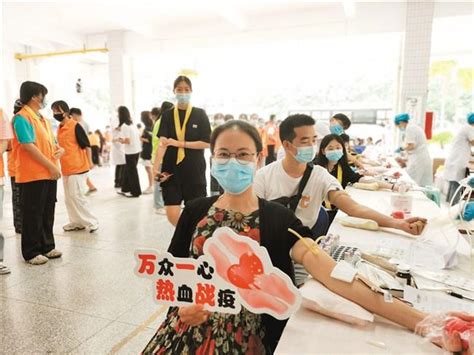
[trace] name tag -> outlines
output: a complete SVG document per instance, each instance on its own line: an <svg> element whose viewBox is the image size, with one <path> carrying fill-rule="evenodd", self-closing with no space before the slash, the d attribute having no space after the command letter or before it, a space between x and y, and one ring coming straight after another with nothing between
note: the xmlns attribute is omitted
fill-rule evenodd
<svg viewBox="0 0 474 355"><path fill-rule="evenodd" d="M192 126L193 128L197 128L198 127L197 124L193 124Z"/></svg>

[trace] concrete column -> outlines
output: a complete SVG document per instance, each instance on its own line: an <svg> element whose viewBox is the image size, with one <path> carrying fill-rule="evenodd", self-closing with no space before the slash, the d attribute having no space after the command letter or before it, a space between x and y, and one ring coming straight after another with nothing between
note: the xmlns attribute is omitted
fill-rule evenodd
<svg viewBox="0 0 474 355"><path fill-rule="evenodd" d="M410 112L413 121L424 128L424 120L428 89L429 71L431 48L432 27L435 4L433 0L426 0L424 1L407 1L405 34L401 57L400 88L398 98L397 113L404 112Z"/></svg>
<svg viewBox="0 0 474 355"><path fill-rule="evenodd" d="M125 44L125 31L113 31L108 33L107 34L107 47L109 51L109 75L110 93L112 113L114 116L118 106L124 105L131 108L132 101L132 97L131 82L132 84L130 58L126 55Z"/></svg>

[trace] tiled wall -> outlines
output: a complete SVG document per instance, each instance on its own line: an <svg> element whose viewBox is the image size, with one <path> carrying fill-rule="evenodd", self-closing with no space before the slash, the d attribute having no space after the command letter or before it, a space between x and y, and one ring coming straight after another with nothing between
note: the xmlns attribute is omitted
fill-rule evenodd
<svg viewBox="0 0 474 355"><path fill-rule="evenodd" d="M412 119L422 126L422 117L424 117L428 87L429 70L431 46L432 27L434 10L434 1L407 1L406 16L406 27L402 57L401 86L399 107L401 111L410 112L414 117ZM416 98L416 104L407 102L408 98Z"/></svg>

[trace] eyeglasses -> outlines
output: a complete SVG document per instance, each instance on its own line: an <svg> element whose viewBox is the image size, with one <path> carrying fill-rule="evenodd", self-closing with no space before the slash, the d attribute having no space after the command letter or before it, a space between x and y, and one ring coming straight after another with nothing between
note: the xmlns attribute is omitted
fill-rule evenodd
<svg viewBox="0 0 474 355"><path fill-rule="evenodd" d="M257 153L243 152L236 153L222 152L218 152L214 154L214 159L220 164L227 164L232 157L235 157L238 163L243 164L241 165L246 165L252 162L253 158L256 154Z"/></svg>

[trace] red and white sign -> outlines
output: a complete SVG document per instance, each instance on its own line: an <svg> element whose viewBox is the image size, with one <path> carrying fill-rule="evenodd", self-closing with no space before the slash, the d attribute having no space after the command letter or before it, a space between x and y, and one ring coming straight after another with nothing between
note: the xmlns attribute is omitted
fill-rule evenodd
<svg viewBox="0 0 474 355"><path fill-rule="evenodd" d="M240 312L242 305L251 312L269 314L278 319L285 319L298 309L301 302L301 297L298 290L287 275L272 265L270 258L266 249L250 238L238 235L228 227L217 228L212 237L206 240L203 248L204 254L197 259L191 258L175 258L169 253L160 253L154 250L137 250L135 254L137 262L135 272L138 276L153 279L153 297L157 303L172 306L201 305L209 311L231 313L235 314Z"/></svg>

